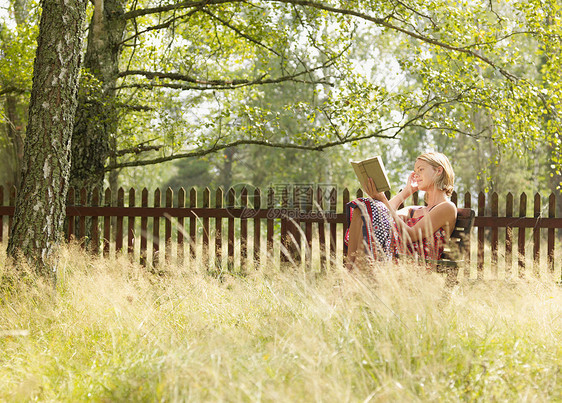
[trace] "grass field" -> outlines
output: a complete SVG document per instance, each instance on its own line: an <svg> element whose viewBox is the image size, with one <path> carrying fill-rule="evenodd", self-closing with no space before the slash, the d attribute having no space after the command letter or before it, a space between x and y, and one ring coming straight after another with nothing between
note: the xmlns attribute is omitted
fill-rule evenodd
<svg viewBox="0 0 562 403"><path fill-rule="evenodd" d="M299 270L266 267L242 277L229 274L216 278L199 269L169 266L158 276L125 259L94 259L71 247L61 251L56 289L28 275L27 281L15 280L6 266L5 256L0 257L3 282L0 307L0 401L289 401L350 402L403 401L549 401L562 399L562 290L551 281L524 280L475 282L461 282L445 300L443 277L404 267L380 267L373 273L347 273L341 268L321 277Z"/></svg>

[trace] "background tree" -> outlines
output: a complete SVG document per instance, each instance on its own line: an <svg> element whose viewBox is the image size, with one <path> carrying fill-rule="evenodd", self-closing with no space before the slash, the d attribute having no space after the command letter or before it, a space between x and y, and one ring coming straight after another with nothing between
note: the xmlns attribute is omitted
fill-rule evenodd
<svg viewBox="0 0 562 403"><path fill-rule="evenodd" d="M32 69L37 31L36 22L37 18L36 7L26 0L12 0L10 4L13 14L14 25L10 27L4 22L0 22L0 98L3 102L3 113L0 113L0 122L3 123L4 135L0 137L0 159L1 163L0 175L1 181L4 185L11 186L18 184L23 154L23 141L27 119L27 104L31 89Z"/></svg>

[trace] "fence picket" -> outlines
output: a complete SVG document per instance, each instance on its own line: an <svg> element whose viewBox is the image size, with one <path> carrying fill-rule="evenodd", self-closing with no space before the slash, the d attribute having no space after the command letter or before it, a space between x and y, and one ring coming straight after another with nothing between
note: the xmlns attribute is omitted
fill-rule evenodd
<svg viewBox="0 0 562 403"><path fill-rule="evenodd" d="M234 217L232 212L229 214L227 226L228 225L227 232L228 230L227 262L228 270L233 272L234 268L234 256L235 238ZM227 194L227 208L234 209L235 207L235 190L232 188L230 188Z"/></svg>
<svg viewBox="0 0 562 403"><path fill-rule="evenodd" d="M329 235L330 243L330 261L335 262L336 260L336 251L337 243L338 229L335 222L331 222L330 225ZM336 212L338 201L338 196L336 188L332 188L330 191L330 195L328 198L328 208L330 212Z"/></svg>
<svg viewBox="0 0 562 403"><path fill-rule="evenodd" d="M190 246L190 256L193 263L195 263L196 259L197 244L196 241L196 235L197 217L193 216L189 219L190 225L189 223ZM189 204L189 208L197 208L197 191L194 187L190 189Z"/></svg>
<svg viewBox="0 0 562 403"><path fill-rule="evenodd" d="M275 260L274 257L274 220L268 216L266 223L266 265L270 260L273 264ZM275 192L273 188L269 186L267 197L267 209L274 209Z"/></svg>
<svg viewBox="0 0 562 403"><path fill-rule="evenodd" d="M347 214L347 203L349 203L350 195L349 196L349 191L346 187L343 191L342 204L342 209L344 213L344 216L348 215ZM345 258L347 255L347 246L345 242L345 229L344 229L342 237L343 251L342 263L345 264ZM331 251L330 249L330 253L332 253ZM345 223L344 226L345 228Z"/></svg>
<svg viewBox="0 0 562 403"><path fill-rule="evenodd" d="M181 216L177 218L178 223L177 240L177 260L179 264L183 264L185 259L184 250L184 234L185 230L184 225L184 218L185 217ZM184 188L180 187L178 194L178 208L182 209L185 208L186 192Z"/></svg>
<svg viewBox="0 0 562 403"><path fill-rule="evenodd" d="M305 229L305 241L306 247L304 251L305 252L304 256L306 264L306 267L310 268L312 261L312 244L313 230L312 232L313 225L312 221L309 220L304 223ZM309 185L306 189L304 200L304 211L310 215L313 209L313 187Z"/></svg>
<svg viewBox="0 0 562 403"><path fill-rule="evenodd" d="M323 219L318 222L318 235L320 255L320 272L325 273L327 269L326 266L326 249L325 228L325 224L324 226L325 219ZM316 198L317 210L321 213L323 218L325 213L324 208L324 193L321 187L319 185L316 192Z"/></svg>
<svg viewBox="0 0 562 403"><path fill-rule="evenodd" d="M498 232L499 231L498 227L492 227L491 232L491 255L492 271L493 275L497 277L498 271L497 262L498 264L498 245L499 241ZM491 196L491 216L495 218L499 216L499 205L498 196L497 192L493 192Z"/></svg>
<svg viewBox="0 0 562 403"><path fill-rule="evenodd" d="M157 267L159 264L159 258L160 252L159 254L160 238L160 222L159 217L155 216L153 219L153 228L152 235L153 237L152 264L153 267ZM154 193L153 207L158 208L161 204L161 193L160 189L156 189Z"/></svg>
<svg viewBox="0 0 562 403"><path fill-rule="evenodd" d="M254 269L258 268L260 264L261 252L261 220L258 216L254 216L253 243L254 267ZM257 187L254 191L253 208L257 210L261 208L261 192Z"/></svg>
<svg viewBox="0 0 562 403"><path fill-rule="evenodd" d="M131 215L128 218L127 242L127 252L131 259L134 257L134 248L135 236L134 232L135 220L135 216ZM135 207L136 199L135 189L130 187L129 194L129 207Z"/></svg>
<svg viewBox="0 0 562 403"><path fill-rule="evenodd" d="M116 252L118 253L122 252L123 244L123 216L118 216L116 222L116 238L115 242ZM117 207L124 208L124 190L121 186L118 190L117 199Z"/></svg>
<svg viewBox="0 0 562 403"><path fill-rule="evenodd" d="M471 248L471 238L469 237L470 238L466 240L467 248L466 255L465 253L464 259L466 263L464 268L463 269L465 278L469 278L470 276L470 268L471 256L470 252ZM464 208L472 208L472 198L470 193L466 192L464 196Z"/></svg>
<svg viewBox="0 0 562 403"><path fill-rule="evenodd" d="M284 216L281 220L281 248L280 259L281 263L285 263L289 262L289 257L288 253L289 249L288 234L287 218ZM287 212L288 210L288 190L286 186L281 193L281 210Z"/></svg>
<svg viewBox="0 0 562 403"><path fill-rule="evenodd" d="M555 234L554 228L548 228L547 235L547 263L548 269L550 273L554 273ZM554 194L555 193L551 193L549 197L549 209L548 218L555 218L556 202L556 198Z"/></svg>
<svg viewBox="0 0 562 403"><path fill-rule="evenodd" d="M222 217L215 217L215 261L214 265L220 270L222 266ZM219 209L223 209L223 191L220 187L216 189L215 198L215 208Z"/></svg>
<svg viewBox="0 0 562 403"><path fill-rule="evenodd" d="M165 260L168 265L171 261L172 251L172 219L169 215L165 217ZM165 206L170 209L173 205L173 191L169 186L166 191L165 202Z"/></svg>
<svg viewBox="0 0 562 403"><path fill-rule="evenodd" d="M483 279L484 257L484 235L485 237L484 227L478 227L477 236L478 234L478 240L477 263L477 279ZM485 194L481 191L478 196L478 216L485 216Z"/></svg>
<svg viewBox="0 0 562 403"><path fill-rule="evenodd" d="M108 212L108 215L104 216L104 228L103 251L103 256L106 257L108 256L110 251L111 229L111 217ZM104 195L104 204L106 208L112 206L112 193L110 188L107 188Z"/></svg>
<svg viewBox="0 0 562 403"><path fill-rule="evenodd" d="M506 228L506 235L505 256L506 276L510 277L512 273L513 255L512 257L513 237L513 227L509 225ZM506 208L505 217L513 217L513 195L511 192L507 194L506 201Z"/></svg>
<svg viewBox="0 0 562 403"><path fill-rule="evenodd" d="M99 223L99 219L97 215L93 215L91 219L91 247L90 249L93 254L96 255L99 253L100 240ZM98 208L100 199L100 189L96 186L93 191L91 205Z"/></svg>
<svg viewBox="0 0 562 403"><path fill-rule="evenodd" d="M535 276L539 277L540 255L540 227L534 225L533 230L533 272ZM539 219L541 215L541 197L539 193L536 193L534 197L534 218Z"/></svg>
<svg viewBox="0 0 562 403"><path fill-rule="evenodd" d="M519 277L524 277L525 267L525 227L519 227L518 232L518 257ZM527 197L525 193L522 193L520 197L520 202L519 217L525 217L527 208Z"/></svg>
<svg viewBox="0 0 562 403"><path fill-rule="evenodd" d="M86 216L80 216L78 220L79 224L79 231L78 236L80 240L81 247L85 247L86 243L86 241L85 237L87 236L86 231ZM86 188L83 187L80 191L80 205L85 207L88 203L87 196L87 192Z"/></svg>
<svg viewBox="0 0 562 403"><path fill-rule="evenodd" d="M143 216L141 219L141 229L140 252L140 262L142 266L146 266L147 262L147 246L148 224L148 217ZM148 208L148 190L145 186L141 193L141 208Z"/></svg>
<svg viewBox="0 0 562 403"><path fill-rule="evenodd" d="M210 234L210 222L209 217L205 215L202 220L203 220L203 224L202 255L202 263L205 268L209 268L210 260L209 252ZM210 208L210 190L207 186L203 191L203 203L202 208L206 209Z"/></svg>

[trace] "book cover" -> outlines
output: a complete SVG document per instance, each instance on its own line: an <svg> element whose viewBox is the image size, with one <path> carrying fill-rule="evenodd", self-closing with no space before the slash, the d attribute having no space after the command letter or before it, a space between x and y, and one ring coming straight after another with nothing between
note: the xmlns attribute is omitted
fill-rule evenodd
<svg viewBox="0 0 562 403"><path fill-rule="evenodd" d="M380 156L376 156L362 161L352 161L350 162L364 190L368 182L368 178L372 178L378 191L382 192L390 190L390 184L384 165Z"/></svg>

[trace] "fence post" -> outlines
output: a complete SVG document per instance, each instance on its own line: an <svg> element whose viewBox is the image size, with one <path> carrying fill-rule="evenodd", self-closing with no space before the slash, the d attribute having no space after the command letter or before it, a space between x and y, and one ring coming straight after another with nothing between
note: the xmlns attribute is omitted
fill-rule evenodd
<svg viewBox="0 0 562 403"><path fill-rule="evenodd" d="M135 220L136 222L135 216L131 215L128 218L127 250L129 257L130 255L131 260L134 260L134 254L135 232L134 234ZM135 189L131 187L129 191L129 207L135 207L136 201L136 196Z"/></svg>
<svg viewBox="0 0 562 403"><path fill-rule="evenodd" d="M261 219L256 214L254 217L254 234L253 232L254 240L253 246L254 258L254 269L258 269L260 267L261 247ZM255 188L254 193L253 207L257 212L261 207L261 192L259 188Z"/></svg>
<svg viewBox="0 0 562 403"><path fill-rule="evenodd" d="M267 197L267 201L268 217L266 223L266 237L267 241L266 256L266 261L271 260L272 264L275 262L274 243L274 220L270 218L270 213L273 213L275 197L275 192L273 188L269 186Z"/></svg>
<svg viewBox="0 0 562 403"><path fill-rule="evenodd" d="M214 265L220 270L222 267L222 218L218 214L215 218L215 258ZM218 187L215 193L215 209L223 209L223 189L220 187Z"/></svg>
<svg viewBox="0 0 562 403"><path fill-rule="evenodd" d="M540 220L541 212L541 195L537 192L534 197L534 211L535 225L533 228L533 272L536 277L540 276L540 233L541 231L537 221Z"/></svg>
<svg viewBox="0 0 562 403"><path fill-rule="evenodd" d="M177 238L177 260L178 264L183 265L185 256L184 253L184 235L185 231L184 224L184 216L178 216L177 219L178 223ZM183 209L185 208L186 192L184 188L180 187L177 198L178 208Z"/></svg>
<svg viewBox="0 0 562 403"><path fill-rule="evenodd" d="M165 218L165 260L168 265L171 261L172 253L172 217L168 215ZM169 186L166 191L165 204L166 208L172 208L173 204L173 190Z"/></svg>
<svg viewBox="0 0 562 403"><path fill-rule="evenodd" d="M506 275L510 277L512 273L512 259L513 231L513 227L507 224L506 229L506 234L505 257ZM506 199L506 217L511 218L513 215L513 193L509 192Z"/></svg>
<svg viewBox="0 0 562 403"><path fill-rule="evenodd" d="M464 277L468 279L470 276L470 270L471 256L470 252L471 248L471 234L469 234L469 236L467 240L466 241L467 247L465 252L464 259L466 263L464 269ZM470 193L469 192L465 192L464 197L464 208L468 208L471 209L472 207L472 198Z"/></svg>
<svg viewBox="0 0 562 403"><path fill-rule="evenodd" d="M524 277L525 265L525 227L519 227L518 232L518 259L519 273L519 277ZM525 193L522 193L520 197L520 202L519 217L526 217L527 201L527 197Z"/></svg>
<svg viewBox="0 0 562 403"><path fill-rule="evenodd" d="M347 203L349 203L351 196L350 198L349 190L346 188L343 189L342 202L342 210L345 216L346 213L347 215ZM345 260L347 257L347 246L345 242L345 234L347 231L347 222L342 225L343 229L343 233L342 237L343 249L342 264L345 264Z"/></svg>
<svg viewBox="0 0 562 403"><path fill-rule="evenodd" d="M311 215L313 203L313 189L312 184L306 188L304 208L305 213L307 213L307 219L305 222L305 239L306 237L305 260L307 269L311 269L312 259L312 230L313 224L311 220Z"/></svg>
<svg viewBox="0 0 562 403"><path fill-rule="evenodd" d="M202 252L202 264L208 271L210 263L209 247L210 241L210 220L207 214L205 214L202 219L203 223L203 229ZM203 209L210 209L210 190L207 186L203 191Z"/></svg>
<svg viewBox="0 0 562 403"><path fill-rule="evenodd" d="M485 227L478 227L478 241L477 264L477 279L481 280L483 277L484 251L484 245ZM485 216L485 194L481 191L478 196L478 216Z"/></svg>
<svg viewBox="0 0 562 403"><path fill-rule="evenodd" d="M547 237L547 263L549 272L552 274L554 273L554 263L555 229L553 228L548 228ZM548 218L555 218L556 202L556 198L554 193L551 193L549 197L549 209Z"/></svg>
<svg viewBox="0 0 562 403"><path fill-rule="evenodd" d="M158 216L153 216L153 241L152 262L152 266L157 267L159 263L159 255L160 233L160 221ZM161 206L161 192L159 188L157 188L154 193L153 207L158 208Z"/></svg>
<svg viewBox="0 0 562 403"><path fill-rule="evenodd" d="M287 219L285 216L281 216L281 248L280 259L281 263L286 263L289 261L288 254L289 247L288 240L288 236ZM281 209L284 213L282 214L287 214L288 210L288 189L286 185L282 191L281 196Z"/></svg>
<svg viewBox="0 0 562 403"><path fill-rule="evenodd" d="M104 228L103 251L103 256L106 257L109 255L110 250L111 228L111 216L104 216ZM112 192L110 188L106 188L104 196L104 205L109 208L112 204Z"/></svg>
<svg viewBox="0 0 562 403"><path fill-rule="evenodd" d="M123 242L123 216L119 215L116 220L116 254L122 252ZM124 208L124 190L121 186L118 190L117 201L117 207Z"/></svg>
<svg viewBox="0 0 562 403"><path fill-rule="evenodd" d="M99 219L97 215L93 215L91 219L91 247L90 249L93 254L97 256L99 253L100 248L99 247L100 240L99 225ZM100 200L100 189L96 186L93 191L92 200L91 206L98 207Z"/></svg>
<svg viewBox="0 0 562 403"><path fill-rule="evenodd" d="M248 206L248 189L244 186L241 190L240 200L241 202L241 211L242 211L240 219L240 269L241 273L245 272L247 265L247 250L248 246L247 233L247 224L248 224L246 215Z"/></svg>
<svg viewBox="0 0 562 403"><path fill-rule="evenodd" d="M86 236L87 236L86 231L86 217L81 215L79 218L79 228L80 246L85 247L87 243ZM80 205L82 206L86 206L88 202L87 197L87 191L85 187L83 187L80 191Z"/></svg>
<svg viewBox="0 0 562 403"><path fill-rule="evenodd" d="M324 210L324 190L318 184L316 195L316 199L317 209L321 218L318 223L318 230L320 258L320 270L323 275L326 271L326 249L325 228L324 223L326 219L326 213Z"/></svg>
<svg viewBox="0 0 562 403"><path fill-rule="evenodd" d="M498 270L498 266L497 268L498 260L498 232L499 230L497 226L493 226L491 230L491 264L492 274L497 278ZM491 196L491 215L493 218L497 218L499 214L499 205L498 196L497 192L493 192Z"/></svg>
<svg viewBox="0 0 562 403"><path fill-rule="evenodd" d="M140 257L140 264L145 267L147 263L147 245L148 223L148 217L144 216L141 219ZM141 204L142 208L148 208L148 190L145 186L141 193Z"/></svg>
<svg viewBox="0 0 562 403"><path fill-rule="evenodd" d="M234 221L234 217L231 213L228 219L228 240L227 255L228 253L227 264L228 269L231 273L234 269L234 244L235 240L234 238L235 234ZM227 207L234 209L235 207L235 188L229 188L227 195Z"/></svg>
<svg viewBox="0 0 562 403"><path fill-rule="evenodd" d="M190 248L190 256L193 264L196 264L196 260L197 256L196 254L197 250L196 235L196 231L197 219L199 218L192 215L189 220ZM197 190L193 186L190 190L189 199L189 208L196 208L197 204Z"/></svg>

